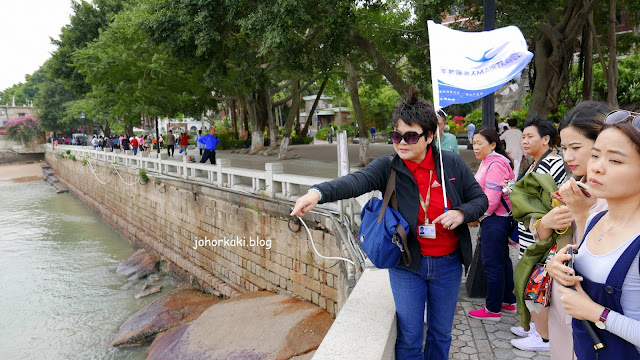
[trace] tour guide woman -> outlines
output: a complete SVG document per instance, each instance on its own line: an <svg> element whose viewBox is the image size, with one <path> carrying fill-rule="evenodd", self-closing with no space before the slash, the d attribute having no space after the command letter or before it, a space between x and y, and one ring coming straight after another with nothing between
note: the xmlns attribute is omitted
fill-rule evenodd
<svg viewBox="0 0 640 360"><path fill-rule="evenodd" d="M472 256L471 241L467 223L475 221L483 215L488 206L488 200L469 168L459 155L452 152L442 152L444 175L440 173L439 154L432 144L437 126L436 114L432 105L417 98L417 90L411 88L406 98L393 111L392 125L394 129L390 134L397 155L380 157L358 172L313 186L307 194L298 199L291 215L303 216L318 204L355 197L374 190L384 192L392 168L396 170L396 188L399 211L411 226L408 236L408 247L413 260L408 268L403 263L389 270L390 281L396 307L398 323L396 349L396 359L447 359L451 340L451 333L462 273L461 263L468 269ZM436 238L417 237L417 227L426 223L435 224ZM424 357L421 352L423 342L425 301L427 305L427 332ZM446 181L447 203L450 209L445 213L441 179Z"/></svg>

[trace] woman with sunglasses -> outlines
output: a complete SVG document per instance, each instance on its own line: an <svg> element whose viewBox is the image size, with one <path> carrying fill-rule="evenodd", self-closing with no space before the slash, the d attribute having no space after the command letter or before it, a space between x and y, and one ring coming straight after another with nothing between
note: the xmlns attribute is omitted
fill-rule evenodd
<svg viewBox="0 0 640 360"><path fill-rule="evenodd" d="M481 225L480 237L482 240L481 255L487 282L487 294L484 308L468 312L470 317L479 319L500 321L502 311L514 313L516 298L514 294L513 266L509 257L508 238L512 231L511 203L507 194L502 193L503 182L515 180L515 175L510 165L511 161L506 152L498 134L492 128L483 128L474 136L473 143L474 156L481 162L475 177L487 196L489 203L489 207L480 219Z"/></svg>
<svg viewBox="0 0 640 360"><path fill-rule="evenodd" d="M566 114L559 126L563 159L575 177L561 186L559 192L566 206L555 207L542 217L534 233L536 240L546 241L555 230L561 231L569 226L573 227L572 243L577 244L581 239L586 221L590 214L606 209L606 201L601 199L597 200L594 196L587 197L576 182L586 183L587 164L591 156L591 150L604 124L603 119L612 110L605 102L586 101L579 104ZM556 284L551 283L551 299L548 318L550 353L552 359L564 360L574 358L571 324L571 318L565 313ZM556 261L547 262L547 270L552 278L558 273L564 274L561 269L557 270Z"/></svg>
<svg viewBox="0 0 640 360"><path fill-rule="evenodd" d="M552 151L552 147L556 140L557 132L555 125L546 119L538 118L533 118L526 121L523 126L522 144L525 154L532 157L534 161L522 176L532 172L540 174L549 174L554 180L558 187L567 180L562 158ZM520 326L510 328L513 333L524 338L510 340L513 346L523 351L549 351L548 314L548 308L544 307L539 313L531 312L531 316L535 325L528 332ZM526 224L522 222L518 223L519 256L522 257L526 249L535 242L533 230L536 221Z"/></svg>
<svg viewBox="0 0 640 360"><path fill-rule="evenodd" d="M574 350L578 359L640 359L640 271L638 263L640 248L640 183L640 127L640 114L619 110L608 115L605 119L605 124L592 149L587 168L587 175L590 195L607 200L608 210L594 214L587 219L584 237L580 245L569 245L580 250L574 257L574 269L558 264L572 258L567 253L568 246L560 250L552 261L565 274L554 274L554 280L564 286L558 286L562 304L568 314L572 316ZM591 338L586 332L581 320L587 320L596 324L597 332L604 344L604 348L595 351Z"/></svg>
<svg viewBox="0 0 640 360"><path fill-rule="evenodd" d="M432 144L437 128L436 114L432 105L422 100L418 100L416 88L411 88L406 98L394 109L392 121L394 130L390 133L396 155L379 157L362 170L334 180L313 186L307 194L298 199L291 215L303 216L319 203L355 197L377 189L384 193L392 168L396 170L396 193L399 212L411 226L407 236L409 252L413 260L409 267L402 264L388 270L397 313L397 337L395 351L397 359L447 359L451 342L451 334L462 274L462 264L467 270L472 258L471 240L467 223L475 221L483 215L488 206L487 198L469 168L459 155L448 151L439 152ZM435 228L435 236L422 237L418 235L418 228ZM427 310L427 330L424 356L421 351L424 340L424 323L425 301ZM442 178L446 189L446 208L444 199ZM440 169L440 154L444 173Z"/></svg>

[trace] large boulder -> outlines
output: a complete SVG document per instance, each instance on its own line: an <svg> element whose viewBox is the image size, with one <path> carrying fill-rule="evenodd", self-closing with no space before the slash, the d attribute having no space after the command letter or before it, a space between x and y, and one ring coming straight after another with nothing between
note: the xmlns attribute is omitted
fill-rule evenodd
<svg viewBox="0 0 640 360"><path fill-rule="evenodd" d="M117 274L124 275L129 277L135 274L138 280L158 271L160 259L154 254L143 249L139 249L128 259L117 265L116 272Z"/></svg>
<svg viewBox="0 0 640 360"><path fill-rule="evenodd" d="M111 346L119 347L130 346L140 346L150 342L154 339L156 335L174 327L193 321L205 311L209 307L221 301L221 299L217 297L203 293L190 286L186 286L177 289L168 295L160 298L145 307L134 314L121 325L118 333L112 342Z"/></svg>
<svg viewBox="0 0 640 360"><path fill-rule="evenodd" d="M317 349L333 322L333 318L324 310L312 304L288 297L267 292L255 292L240 295L211 307L193 322L173 329L157 337L150 349L148 359L241 359L245 360L290 359L308 359L310 353Z"/></svg>

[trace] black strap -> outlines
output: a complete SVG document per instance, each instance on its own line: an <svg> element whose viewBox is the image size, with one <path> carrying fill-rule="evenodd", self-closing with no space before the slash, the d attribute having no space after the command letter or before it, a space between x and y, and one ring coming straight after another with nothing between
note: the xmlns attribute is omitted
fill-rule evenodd
<svg viewBox="0 0 640 360"><path fill-rule="evenodd" d="M509 209L508 205L502 194L500 196L502 205L503 205L509 214L511 213L511 209Z"/></svg>
<svg viewBox="0 0 640 360"><path fill-rule="evenodd" d="M391 201L391 208L398 210L398 207L396 193L396 170L392 168L383 199L382 205L377 222L379 223L382 221L386 209L389 204L389 201ZM409 251L407 239L407 235L401 223L396 226L396 230L401 238L402 242L403 249L401 249L402 253L403 260L406 266L410 266L411 262L411 255Z"/></svg>

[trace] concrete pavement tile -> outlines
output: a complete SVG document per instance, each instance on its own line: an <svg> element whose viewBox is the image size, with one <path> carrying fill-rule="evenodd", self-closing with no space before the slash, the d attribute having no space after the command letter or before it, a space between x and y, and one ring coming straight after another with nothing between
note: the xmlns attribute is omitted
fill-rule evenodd
<svg viewBox="0 0 640 360"><path fill-rule="evenodd" d="M473 342L473 338L472 336L467 334L463 334L463 335L458 336L458 340L460 340L466 343L471 343Z"/></svg>
<svg viewBox="0 0 640 360"><path fill-rule="evenodd" d="M495 357L495 359L511 359L514 357L514 353L511 351L504 349L496 349L494 353Z"/></svg>
<svg viewBox="0 0 640 360"><path fill-rule="evenodd" d="M497 331L493 334L495 334L497 338L504 340L509 340L514 338L514 334L509 331L505 331L501 330L499 331Z"/></svg>
<svg viewBox="0 0 640 360"><path fill-rule="evenodd" d="M492 324L485 324L484 327L486 332L490 333L493 332L497 331L496 325Z"/></svg>
<svg viewBox="0 0 640 360"><path fill-rule="evenodd" d="M549 360L550 358L550 356L548 355L543 355L539 353L531 359L534 360Z"/></svg>
<svg viewBox="0 0 640 360"><path fill-rule="evenodd" d="M460 352L461 352L468 355L477 353L477 351L474 347L466 346L462 348L461 347Z"/></svg>
<svg viewBox="0 0 640 360"><path fill-rule="evenodd" d="M495 341L497 338L495 334L493 333L488 333L487 336L489 341Z"/></svg>
<svg viewBox="0 0 640 360"><path fill-rule="evenodd" d="M519 357L530 359L534 357L537 354L534 352L528 351L524 351L514 348L512 348L512 352Z"/></svg>
<svg viewBox="0 0 640 360"><path fill-rule="evenodd" d="M478 353L487 353L492 352L492 348L490 342L487 340L476 340L476 348L478 351Z"/></svg>
<svg viewBox="0 0 640 360"><path fill-rule="evenodd" d="M487 339L487 335L483 328L481 327L472 327L472 329L471 329L474 339L479 340L483 340Z"/></svg>
<svg viewBox="0 0 640 360"><path fill-rule="evenodd" d="M468 354L460 353L454 353L452 354L451 354L450 358L454 360L467 360L469 359L469 355Z"/></svg>

